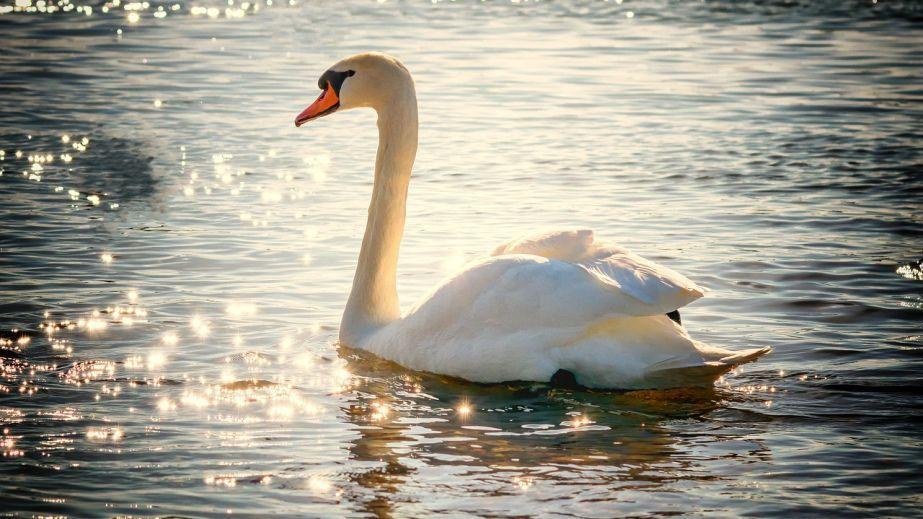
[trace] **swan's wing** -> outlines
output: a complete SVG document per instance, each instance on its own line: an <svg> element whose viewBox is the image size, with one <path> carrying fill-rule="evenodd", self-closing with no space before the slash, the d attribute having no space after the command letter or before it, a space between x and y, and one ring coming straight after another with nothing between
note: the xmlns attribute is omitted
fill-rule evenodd
<svg viewBox="0 0 923 519"><path fill-rule="evenodd" d="M475 381L524 380L547 380L556 368L551 350L570 344L595 322L613 317L654 315L659 310L624 293L607 278L576 264L529 255L505 255L482 260L442 283L399 321L383 329L360 347L414 369L449 374Z"/></svg>
<svg viewBox="0 0 923 519"><path fill-rule="evenodd" d="M679 273L635 254L624 248L596 242L593 231L587 229L546 232L513 240L495 249L492 255L521 254L531 254L572 263L582 266L602 277L608 279L608 283L615 286L626 294L656 309L656 313L668 313L688 304L704 295L706 290Z"/></svg>
<svg viewBox="0 0 923 519"><path fill-rule="evenodd" d="M578 263L590 270L608 278L627 294L656 308L660 314L671 312L700 298L706 293L705 289L673 270L648 260L625 249L611 246L598 248L593 256Z"/></svg>
<svg viewBox="0 0 923 519"><path fill-rule="evenodd" d="M658 307L628 294L610 278L580 264L550 259L534 255L516 254L489 258L470 264L467 268L441 284L408 313L408 318L423 311L437 313L452 320L460 320L459 313L484 313L478 318L500 322L511 330L525 329L537 323L568 323L582 327L604 317L657 315L662 313ZM429 316L426 321L442 329L435 316Z"/></svg>

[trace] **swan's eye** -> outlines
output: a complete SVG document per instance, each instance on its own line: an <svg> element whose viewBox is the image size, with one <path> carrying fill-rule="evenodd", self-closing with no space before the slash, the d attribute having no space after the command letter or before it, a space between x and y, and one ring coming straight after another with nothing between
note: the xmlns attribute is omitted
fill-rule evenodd
<svg viewBox="0 0 923 519"><path fill-rule="evenodd" d="M326 88L328 83L332 86L335 92L339 95L339 90L346 78L355 75L355 71L351 70L343 71L343 72L332 70L328 70L318 79L318 88L322 90Z"/></svg>

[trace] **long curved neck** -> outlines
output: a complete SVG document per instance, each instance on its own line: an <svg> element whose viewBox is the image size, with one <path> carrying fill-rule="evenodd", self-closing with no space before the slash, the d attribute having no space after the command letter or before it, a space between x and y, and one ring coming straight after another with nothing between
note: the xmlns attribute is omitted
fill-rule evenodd
<svg viewBox="0 0 923 519"><path fill-rule="evenodd" d="M416 98L412 82L402 95L378 110L379 143L376 160L373 192L368 212L368 218L352 288L341 323L340 342L355 345L365 334L401 317L396 284L397 264L405 220L407 193L417 146L418 126Z"/></svg>

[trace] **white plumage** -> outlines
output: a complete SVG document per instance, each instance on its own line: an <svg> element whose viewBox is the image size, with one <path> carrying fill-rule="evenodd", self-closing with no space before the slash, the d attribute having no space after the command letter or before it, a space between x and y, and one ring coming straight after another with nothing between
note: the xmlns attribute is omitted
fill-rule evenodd
<svg viewBox="0 0 923 519"><path fill-rule="evenodd" d="M705 291L683 276L621 248L596 244L591 230L552 232L511 242L495 249L494 256L477 261L439 285L407 314L364 338L356 346L414 369L445 374L483 383L517 380L547 381L561 368L572 372L581 385L600 388L648 388L711 384L723 372L766 353L769 349L754 349L736 353L708 347L691 339L685 329L664 315L702 296Z"/></svg>

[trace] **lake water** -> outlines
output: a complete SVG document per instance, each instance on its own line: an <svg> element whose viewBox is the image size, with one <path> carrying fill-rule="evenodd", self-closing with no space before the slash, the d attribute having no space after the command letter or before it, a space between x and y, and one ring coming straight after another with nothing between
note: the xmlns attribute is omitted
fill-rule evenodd
<svg viewBox="0 0 923 519"><path fill-rule="evenodd" d="M729 2L714 1L534 2L317 2L240 4L222 3L65 4L0 9L0 122L0 422L0 516L205 516L664 516L919 515L923 506L923 271L923 4L911 1ZM354 111L294 129L293 117L317 96L317 77L337 59L367 49L399 56L415 75L420 105L420 144L399 271L401 302L407 308L450 270L518 234L550 227L585 227L685 274L713 291L683 311L683 321L697 340L732 349L772 345L771 355L736 370L710 390L616 392L556 390L537 384L481 386L413 372L335 346L364 225L377 137L373 113Z"/></svg>

